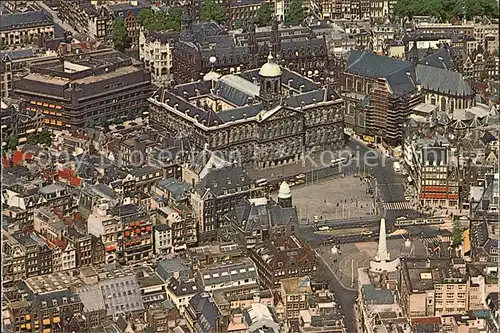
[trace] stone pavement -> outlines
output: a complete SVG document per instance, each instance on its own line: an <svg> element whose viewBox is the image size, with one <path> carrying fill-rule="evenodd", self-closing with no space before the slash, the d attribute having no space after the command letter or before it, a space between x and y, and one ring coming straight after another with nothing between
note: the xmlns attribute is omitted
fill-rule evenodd
<svg viewBox="0 0 500 333"><path fill-rule="evenodd" d="M357 280L358 268L369 267L369 262L374 258L377 251L378 243L376 242L366 242L362 243L353 243L340 245L340 251L335 254L331 253L332 246L325 246L318 249L318 252L331 268L337 278L345 288L357 288ZM403 239L391 239L386 242L391 258L391 260L400 257L402 252L403 253L407 252L404 244L405 240ZM419 245L414 247L418 251L425 248ZM415 244L420 241L414 240Z"/></svg>
<svg viewBox="0 0 500 333"><path fill-rule="evenodd" d="M371 194L367 194L367 183L360 181L359 177L346 176L342 178L330 179L319 182L312 185L306 185L298 187L291 187L293 205L297 207L300 219L307 218L312 221L317 217L321 220L333 220L363 217L373 215L373 199Z"/></svg>

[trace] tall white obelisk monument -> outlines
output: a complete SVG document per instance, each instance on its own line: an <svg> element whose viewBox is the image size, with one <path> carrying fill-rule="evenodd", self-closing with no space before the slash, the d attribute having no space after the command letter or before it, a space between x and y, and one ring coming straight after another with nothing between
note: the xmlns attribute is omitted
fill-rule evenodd
<svg viewBox="0 0 500 333"><path fill-rule="evenodd" d="M374 259L376 260L370 262L370 270L373 272L392 272L396 271L400 263L399 258L398 258L390 262L390 257L387 247L386 222L383 217L380 222L379 240L377 253Z"/></svg>

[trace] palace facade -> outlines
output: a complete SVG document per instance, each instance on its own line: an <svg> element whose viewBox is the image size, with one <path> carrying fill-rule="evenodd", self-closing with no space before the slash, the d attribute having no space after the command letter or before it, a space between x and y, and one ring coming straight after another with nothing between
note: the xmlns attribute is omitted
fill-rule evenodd
<svg viewBox="0 0 500 333"><path fill-rule="evenodd" d="M287 69L281 68L270 53L267 62L259 69L221 76L214 72L207 73L203 80L177 86L170 90L164 86L159 88L149 100L150 106L150 123L156 130L187 135L198 149L206 148L231 154L244 165L249 165L259 168L271 167L300 160L305 153L341 148L344 142L343 102L339 95L330 86L322 87L311 80Z"/></svg>

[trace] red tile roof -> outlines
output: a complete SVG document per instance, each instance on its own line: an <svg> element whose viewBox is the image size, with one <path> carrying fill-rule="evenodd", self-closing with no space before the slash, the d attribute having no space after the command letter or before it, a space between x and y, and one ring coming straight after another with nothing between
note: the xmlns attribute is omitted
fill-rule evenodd
<svg viewBox="0 0 500 333"><path fill-rule="evenodd" d="M75 187L79 187L81 184L81 178L80 178L76 175L76 171L71 169L66 168L66 169L54 171L51 172L46 175L46 178L55 178L59 180L67 183L71 186Z"/></svg>
<svg viewBox="0 0 500 333"><path fill-rule="evenodd" d="M16 166L20 165L22 161L26 160L30 160L33 159L33 155L28 153L24 153L20 151L15 151L10 157L12 160L12 166ZM10 167L10 161L8 157L3 158L3 164L6 168Z"/></svg>

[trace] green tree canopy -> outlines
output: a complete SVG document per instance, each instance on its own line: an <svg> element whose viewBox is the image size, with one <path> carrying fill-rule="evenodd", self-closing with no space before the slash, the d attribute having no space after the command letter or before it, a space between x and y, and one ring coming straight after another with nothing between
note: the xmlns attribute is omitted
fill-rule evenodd
<svg viewBox="0 0 500 333"><path fill-rule="evenodd" d="M274 11L268 3L265 3L260 6L256 12L256 22L257 26L261 27L265 26L270 25Z"/></svg>
<svg viewBox="0 0 500 333"><path fill-rule="evenodd" d="M244 25L244 21L241 19L236 19L234 22L234 28L239 29L243 27Z"/></svg>
<svg viewBox="0 0 500 333"><path fill-rule="evenodd" d="M36 145L37 144L43 145L49 147L52 145L52 135L48 130L44 129L40 132L37 132L32 134L27 137L27 143L30 144Z"/></svg>
<svg viewBox="0 0 500 333"><path fill-rule="evenodd" d="M498 0L398 0L394 6L394 15L399 18L405 18L412 19L413 16L420 15L431 15L445 22L449 21L451 18L456 17L463 18L464 16L468 19L478 16L484 15L493 18L498 18L499 14L498 5Z"/></svg>
<svg viewBox="0 0 500 333"><path fill-rule="evenodd" d="M226 8L221 4L215 0L207 0L203 2L202 11L202 18L205 20L212 20L218 23L221 23L225 21L227 15Z"/></svg>
<svg viewBox="0 0 500 333"><path fill-rule="evenodd" d="M458 221L454 221L453 224L453 229L452 244L454 247L458 247L462 242L462 240L463 230L460 228L459 223Z"/></svg>
<svg viewBox="0 0 500 333"><path fill-rule="evenodd" d="M154 11L151 9L142 9L139 13L139 21L144 28L148 30L156 30L160 31L171 30L180 30L181 26L181 17L183 12L182 8L178 7L170 8L168 12L164 11Z"/></svg>
<svg viewBox="0 0 500 333"><path fill-rule="evenodd" d="M18 136L14 134L10 134L7 138L7 143L6 148L8 151L12 151L17 149L17 145L19 144L19 140Z"/></svg>
<svg viewBox="0 0 500 333"><path fill-rule="evenodd" d="M128 46L129 48L129 39L126 24L123 18L118 18L114 20L113 25L113 39L114 47L119 50L124 51Z"/></svg>
<svg viewBox="0 0 500 333"><path fill-rule="evenodd" d="M285 15L285 21L288 23L300 23L304 20L306 16L303 5L303 0L292 0L290 3L288 11Z"/></svg>

